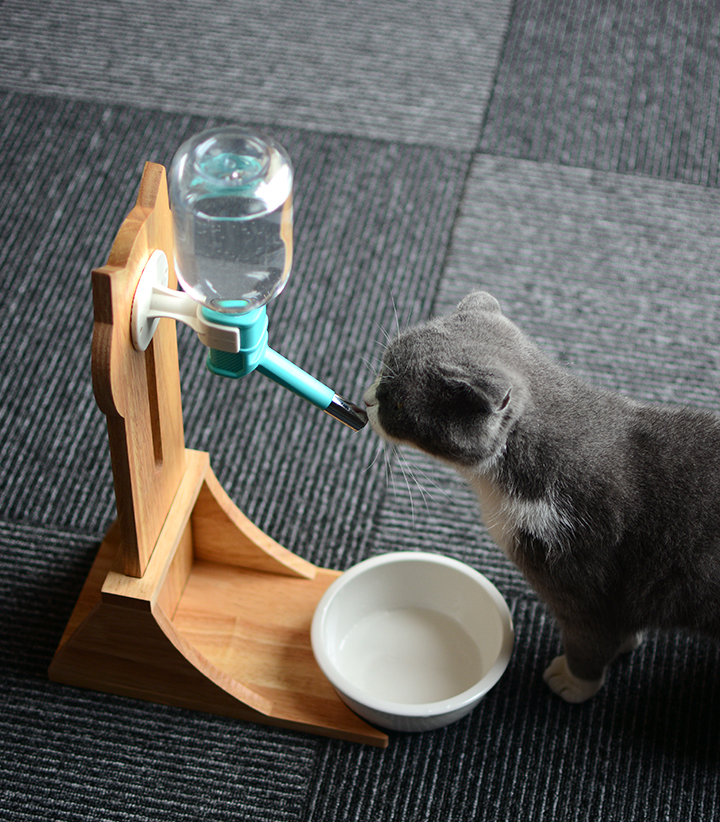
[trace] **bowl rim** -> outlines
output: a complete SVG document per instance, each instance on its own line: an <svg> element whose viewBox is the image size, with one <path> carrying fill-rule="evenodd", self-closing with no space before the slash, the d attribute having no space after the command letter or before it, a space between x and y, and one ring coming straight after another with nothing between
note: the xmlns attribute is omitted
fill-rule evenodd
<svg viewBox="0 0 720 822"><path fill-rule="evenodd" d="M481 573L465 563L448 556L420 551L401 551L384 553L362 561L348 569L330 585L316 607L311 624L311 645L317 663L325 676L336 689L358 704L378 713L406 717L428 718L460 710L477 701L497 683L507 668L514 645L514 632L511 614L507 603L494 585ZM469 577L487 593L498 611L502 628L502 640L498 656L489 671L470 688L449 698L433 702L417 703L394 702L374 696L353 683L338 670L326 649L323 640L324 622L333 601L338 594L351 580L373 568L384 565L412 561L445 566L453 569Z"/></svg>

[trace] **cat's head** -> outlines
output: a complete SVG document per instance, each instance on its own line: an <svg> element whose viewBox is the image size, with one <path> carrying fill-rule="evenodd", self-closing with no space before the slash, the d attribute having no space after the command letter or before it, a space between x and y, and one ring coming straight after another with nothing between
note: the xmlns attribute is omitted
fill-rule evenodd
<svg viewBox="0 0 720 822"><path fill-rule="evenodd" d="M393 339L386 349L379 374L364 396L371 425L377 434L390 441L411 444L432 455L460 466L474 466L490 461L501 452L509 429L522 411L528 391L518 366L518 350L524 339L516 327L502 315L498 302L486 292L475 292L463 300L452 315L414 327Z"/></svg>

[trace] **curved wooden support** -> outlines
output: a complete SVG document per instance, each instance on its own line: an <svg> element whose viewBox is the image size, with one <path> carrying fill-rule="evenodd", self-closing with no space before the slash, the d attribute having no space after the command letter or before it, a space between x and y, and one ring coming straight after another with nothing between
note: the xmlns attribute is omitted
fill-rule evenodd
<svg viewBox="0 0 720 822"><path fill-rule="evenodd" d="M318 571L315 566L292 553L273 540L257 527L236 507L209 468L193 512L193 533L196 559L219 562L273 573L304 577L312 580Z"/></svg>

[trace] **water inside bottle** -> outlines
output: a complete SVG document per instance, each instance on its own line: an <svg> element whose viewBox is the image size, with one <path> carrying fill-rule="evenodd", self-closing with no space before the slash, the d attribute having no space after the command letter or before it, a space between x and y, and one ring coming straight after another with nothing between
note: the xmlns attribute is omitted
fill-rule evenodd
<svg viewBox="0 0 720 822"><path fill-rule="evenodd" d="M265 304L282 290L290 274L292 262L292 196L273 211L249 213L244 198L210 196L195 204L195 208L175 217L175 259L177 275L184 289L210 308L221 311L245 311Z"/></svg>

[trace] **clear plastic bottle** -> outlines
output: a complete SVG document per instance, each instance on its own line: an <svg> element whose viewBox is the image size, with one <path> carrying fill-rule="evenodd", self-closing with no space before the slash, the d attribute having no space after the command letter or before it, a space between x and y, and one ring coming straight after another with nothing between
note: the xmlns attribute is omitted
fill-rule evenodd
<svg viewBox="0 0 720 822"><path fill-rule="evenodd" d="M169 188L175 235L175 267L180 284L199 302L219 312L243 313L264 305L282 290L290 274L292 261L293 210L292 203L293 168L285 149L272 139L236 126L226 126L202 132L183 143L175 154L169 171Z"/></svg>

